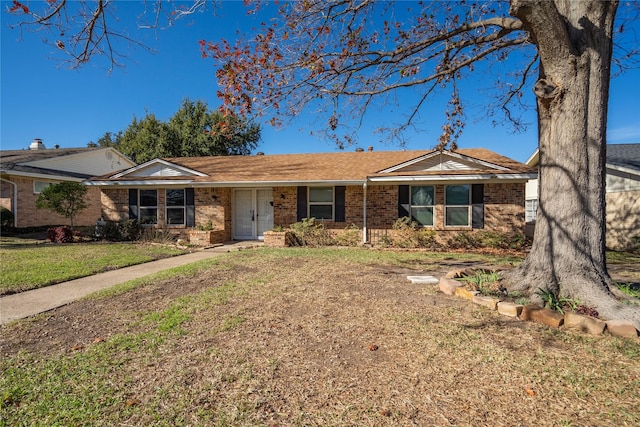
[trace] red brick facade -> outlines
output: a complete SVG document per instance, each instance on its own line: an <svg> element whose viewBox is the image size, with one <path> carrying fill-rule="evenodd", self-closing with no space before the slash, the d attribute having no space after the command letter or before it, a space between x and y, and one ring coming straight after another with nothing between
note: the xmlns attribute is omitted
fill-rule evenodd
<svg viewBox="0 0 640 427"><path fill-rule="evenodd" d="M522 233L524 225L524 183L490 183L484 185L484 227L480 230L506 233ZM196 224L206 224L210 221L215 230L225 230L225 240L232 240L232 229L233 189L224 187L212 187L194 189ZM366 192L366 224L368 232L368 240L373 240L392 228L398 217L398 201L399 189L398 185L367 185ZM293 186L273 187L273 227L287 227L298 221L297 212L297 187ZM337 231L353 226L362 228L364 224L364 214L363 205L365 194L362 186L354 185L345 187L345 222L321 221L327 228ZM103 217L115 221L128 219L128 189L116 189L104 188L102 194ZM444 227L444 201L445 185L437 184L435 188L434 228L440 237L446 237L462 231L471 231L471 227ZM158 190L158 227L164 227L164 188ZM186 237L189 228L182 226L169 227L182 237Z"/></svg>
<svg viewBox="0 0 640 427"><path fill-rule="evenodd" d="M35 191L35 181L45 181L42 179L38 179L16 176L10 176L6 179L16 184L15 188L11 183L3 181L2 190L0 197L2 205L14 213L15 226L19 228L64 225L70 225L70 220L52 211L44 209L36 209L35 204L38 195ZM80 212L74 219L74 226L90 226L94 225L101 214L101 196L100 189L96 187L89 187L86 198L87 204L87 208ZM17 206L13 207L14 199L14 188L17 189Z"/></svg>

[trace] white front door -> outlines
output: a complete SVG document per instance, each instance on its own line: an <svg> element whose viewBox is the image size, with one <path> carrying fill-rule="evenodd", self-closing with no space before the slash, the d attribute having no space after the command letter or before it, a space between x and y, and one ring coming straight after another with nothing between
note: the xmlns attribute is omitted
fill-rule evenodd
<svg viewBox="0 0 640 427"><path fill-rule="evenodd" d="M273 228L273 193L272 189L235 189L234 194L233 221L234 239L241 240L250 240L263 239L263 233Z"/></svg>

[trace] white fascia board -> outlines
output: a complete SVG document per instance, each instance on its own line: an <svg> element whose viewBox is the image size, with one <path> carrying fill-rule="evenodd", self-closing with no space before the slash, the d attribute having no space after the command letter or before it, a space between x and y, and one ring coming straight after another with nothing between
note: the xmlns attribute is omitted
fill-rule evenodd
<svg viewBox="0 0 640 427"><path fill-rule="evenodd" d="M471 175L449 175L427 176L400 176L386 177L368 177L368 181L374 183L399 183L422 182L448 182L473 181L490 182L513 181L520 181L525 182L529 180L537 178L537 174L493 174Z"/></svg>
<svg viewBox="0 0 640 427"><path fill-rule="evenodd" d="M443 155L455 158L494 169L504 171L510 170L508 168L499 165L458 153L449 151L442 151L444 152L434 151L436 152L429 153L387 169L383 170L377 173L392 173L414 164L430 158Z"/></svg>
<svg viewBox="0 0 640 427"><path fill-rule="evenodd" d="M537 167L539 162L539 150L537 147L536 149L526 161L525 164L531 167Z"/></svg>
<svg viewBox="0 0 640 427"><path fill-rule="evenodd" d="M430 153L420 156L416 158L391 167L383 170L377 173L391 173L414 164L430 158L442 154L436 150L435 152Z"/></svg>
<svg viewBox="0 0 640 427"><path fill-rule="evenodd" d="M84 181L84 185L91 186L120 187L157 187L190 186L194 182L190 180L155 180L133 181L135 180L127 181L110 181L92 180Z"/></svg>
<svg viewBox="0 0 640 427"><path fill-rule="evenodd" d="M120 178L142 169L150 166L154 164L160 164L183 171L190 174L197 176L203 177L208 175L201 172L190 169L175 163L169 162L165 160L159 159L154 159L134 167L123 171L119 173L112 176L112 178Z"/></svg>
<svg viewBox="0 0 640 427"><path fill-rule="evenodd" d="M44 174L25 172L12 170L10 171L2 171L7 175L12 176L16 176L41 179L48 181L66 181L83 182L84 178L75 177L71 177L64 175L58 175Z"/></svg>
<svg viewBox="0 0 640 427"><path fill-rule="evenodd" d="M137 181L133 180L121 181L111 181L89 180L84 182L85 185L94 186L125 187L142 187L146 186L161 187L166 187L185 186L197 188L218 187L232 187L236 188L245 187L249 188L264 187L287 186L325 186L348 185L361 185L365 183L365 180L352 181L354 180L344 181L325 181L321 180L305 181L242 181L238 182L234 181L206 182L195 182L191 180L151 180Z"/></svg>
<svg viewBox="0 0 640 427"><path fill-rule="evenodd" d="M249 188L264 187L273 187L280 186L284 187L299 186L318 186L361 185L366 182L363 180L341 180L337 181L317 180L309 180L305 181L234 181L200 182L194 182L192 186L195 187L245 187Z"/></svg>
<svg viewBox="0 0 640 427"><path fill-rule="evenodd" d="M610 164L606 164L606 169L610 169L616 171L635 176L636 177L640 177L640 171L638 170L624 167ZM629 179L634 179L630 176L628 176Z"/></svg>

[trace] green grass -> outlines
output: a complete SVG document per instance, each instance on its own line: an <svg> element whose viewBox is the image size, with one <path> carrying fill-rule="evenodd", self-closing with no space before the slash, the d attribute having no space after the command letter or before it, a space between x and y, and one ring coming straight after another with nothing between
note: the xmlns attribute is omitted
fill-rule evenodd
<svg viewBox="0 0 640 427"><path fill-rule="evenodd" d="M606 251L606 256L607 264L622 264L620 263L629 264L640 264L640 254L636 253L626 252Z"/></svg>
<svg viewBox="0 0 640 427"><path fill-rule="evenodd" d="M122 243L80 243L63 245L55 244L37 244L37 241L20 241L3 239L0 243L0 293L16 292L43 287L49 285L114 269L146 262L165 257L183 254L182 250L168 246Z"/></svg>

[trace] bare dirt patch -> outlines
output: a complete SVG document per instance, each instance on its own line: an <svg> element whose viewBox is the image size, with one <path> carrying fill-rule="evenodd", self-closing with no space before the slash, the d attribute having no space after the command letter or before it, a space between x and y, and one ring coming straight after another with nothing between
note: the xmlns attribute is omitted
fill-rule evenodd
<svg viewBox="0 0 640 427"><path fill-rule="evenodd" d="M9 357L25 351L48 357L82 351L110 342L114 337L147 332L156 326L140 320L149 314L165 310L181 298L192 297L184 309L190 317L180 326L182 333L171 334L152 352L131 352L112 381L125 387L130 405L121 416L108 412L109 419L129 425L422 425L438 426L593 425L633 425L640 421L640 345L607 337L588 337L503 317L459 299L439 294L433 285L413 285L405 277L420 272L439 276L456 264L420 271L413 266L352 262L348 256L330 256L308 252L254 251L230 256L224 269L211 269L192 277L180 277L140 288L115 297L79 301L31 320L3 327L2 354ZM231 289L229 298L214 301L209 295L225 285Z"/></svg>

